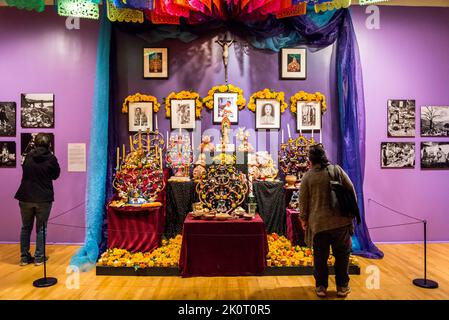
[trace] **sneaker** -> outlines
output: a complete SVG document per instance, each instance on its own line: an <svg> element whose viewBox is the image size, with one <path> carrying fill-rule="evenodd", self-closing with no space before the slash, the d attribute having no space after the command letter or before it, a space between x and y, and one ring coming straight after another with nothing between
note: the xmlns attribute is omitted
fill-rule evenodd
<svg viewBox="0 0 449 320"><path fill-rule="evenodd" d="M23 258L20 260L20 264L18 265L22 266L25 266L34 262L34 258L30 257L31 258Z"/></svg>
<svg viewBox="0 0 449 320"><path fill-rule="evenodd" d="M351 292L351 288L349 286L339 287L337 285L337 297L347 297L347 295Z"/></svg>
<svg viewBox="0 0 449 320"><path fill-rule="evenodd" d="M315 289L315 291L317 296L321 298L325 298L327 295L327 290L324 286L320 286Z"/></svg>
<svg viewBox="0 0 449 320"><path fill-rule="evenodd" d="M35 266L39 266L43 264L44 263L44 259L42 258L36 258L34 262ZM45 259L45 261L46 263L49 259L48 255Z"/></svg>

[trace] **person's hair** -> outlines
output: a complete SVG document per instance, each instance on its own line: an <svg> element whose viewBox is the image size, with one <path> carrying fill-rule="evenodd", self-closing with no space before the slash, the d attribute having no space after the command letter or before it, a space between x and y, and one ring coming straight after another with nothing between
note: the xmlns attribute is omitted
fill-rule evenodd
<svg viewBox="0 0 449 320"><path fill-rule="evenodd" d="M326 155L326 153L322 145L323 144L317 144L309 147L308 156L309 159L313 165L318 164L323 168L329 165L329 161Z"/></svg>
<svg viewBox="0 0 449 320"><path fill-rule="evenodd" d="M48 149L50 148L51 143L51 139L49 135L45 133L38 133L35 138L34 141L35 146L38 147L42 147Z"/></svg>

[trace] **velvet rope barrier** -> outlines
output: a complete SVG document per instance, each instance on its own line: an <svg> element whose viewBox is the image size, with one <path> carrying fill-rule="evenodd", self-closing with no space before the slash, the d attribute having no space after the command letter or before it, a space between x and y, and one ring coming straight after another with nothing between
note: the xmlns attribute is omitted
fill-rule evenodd
<svg viewBox="0 0 449 320"><path fill-rule="evenodd" d="M101 21L97 52L97 63L91 125L89 154L88 173L86 197L86 227L85 244L71 259L70 265L78 267L82 271L87 271L94 267L98 258L99 252L99 248L102 238L102 228L105 204L106 192L106 180L108 156L108 122L109 100L109 69L111 29L111 24L104 14Z"/></svg>

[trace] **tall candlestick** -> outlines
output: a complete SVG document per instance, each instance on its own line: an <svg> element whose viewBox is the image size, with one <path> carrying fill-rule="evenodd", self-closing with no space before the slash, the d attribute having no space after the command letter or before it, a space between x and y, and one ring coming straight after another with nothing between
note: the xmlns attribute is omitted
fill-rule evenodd
<svg viewBox="0 0 449 320"><path fill-rule="evenodd" d="M290 126L291 125L287 124L288 134L289 138L291 138L291 135Z"/></svg>
<svg viewBox="0 0 449 320"><path fill-rule="evenodd" d="M130 146L130 151L133 151L134 150L133 145L133 140L132 135L129 136Z"/></svg>
<svg viewBox="0 0 449 320"><path fill-rule="evenodd" d="M311 138L313 141L314 135L314 131L312 128L311 134Z"/></svg>
<svg viewBox="0 0 449 320"><path fill-rule="evenodd" d="M300 136L302 136L302 129L300 129Z"/></svg>
<svg viewBox="0 0 449 320"><path fill-rule="evenodd" d="M167 138L166 140L167 150L169 146L169 134L167 130L166 134Z"/></svg>
<svg viewBox="0 0 449 320"><path fill-rule="evenodd" d="M162 157L162 150L160 147L159 151L160 165L161 170L163 170Z"/></svg>
<svg viewBox="0 0 449 320"><path fill-rule="evenodd" d="M282 143L284 143L284 130L282 129L281 135L282 133L281 142Z"/></svg>
<svg viewBox="0 0 449 320"><path fill-rule="evenodd" d="M179 128L179 136L183 135L182 134L182 130L183 129Z"/></svg>
<svg viewBox="0 0 449 320"><path fill-rule="evenodd" d="M194 134L192 131L192 139L191 143L192 147L192 152L194 152Z"/></svg>
<svg viewBox="0 0 449 320"><path fill-rule="evenodd" d="M151 151L150 150L150 140L149 133L149 129L147 129L147 152Z"/></svg>
<svg viewBox="0 0 449 320"><path fill-rule="evenodd" d="M124 143L123 146L123 158L122 156L123 159L122 160L124 161L126 156L125 145Z"/></svg>
<svg viewBox="0 0 449 320"><path fill-rule="evenodd" d="M138 135L138 141L139 149L142 149L142 143L141 130L139 130Z"/></svg>
<svg viewBox="0 0 449 320"><path fill-rule="evenodd" d="M120 156L120 147L117 147L117 163L116 170L120 169L119 168Z"/></svg>
<svg viewBox="0 0 449 320"><path fill-rule="evenodd" d="M157 114L155 114L155 128L157 132L158 130L158 121Z"/></svg>

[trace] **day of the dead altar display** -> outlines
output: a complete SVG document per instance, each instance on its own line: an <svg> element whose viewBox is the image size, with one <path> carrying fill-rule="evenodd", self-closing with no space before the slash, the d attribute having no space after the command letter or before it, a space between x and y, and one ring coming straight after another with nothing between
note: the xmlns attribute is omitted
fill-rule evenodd
<svg viewBox="0 0 449 320"><path fill-rule="evenodd" d="M159 133L147 131L144 135L140 132L130 137L130 148L127 154L125 146L117 148L117 166L113 185L116 190L116 197L107 205L108 221L108 248L118 248L127 250L131 252L149 251L157 247L164 227L165 211L165 188L166 180L162 165L162 150L164 146L163 136Z"/></svg>

